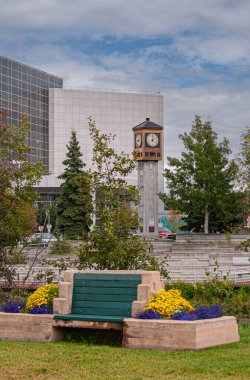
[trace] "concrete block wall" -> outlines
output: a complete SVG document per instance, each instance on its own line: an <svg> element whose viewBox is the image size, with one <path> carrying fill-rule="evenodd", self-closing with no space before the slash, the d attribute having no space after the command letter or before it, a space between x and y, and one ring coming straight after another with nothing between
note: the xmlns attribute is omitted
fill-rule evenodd
<svg viewBox="0 0 250 380"><path fill-rule="evenodd" d="M63 340L63 329L53 327L53 315L37 315L18 313L4 313L0 312L0 340L19 341L44 342L50 342Z"/></svg>
<svg viewBox="0 0 250 380"><path fill-rule="evenodd" d="M128 348L146 349L167 350L199 350L214 346L231 343L238 342L239 338L237 322L235 317L223 317L215 319L195 321L154 320L126 319L124 321L123 338L122 346Z"/></svg>

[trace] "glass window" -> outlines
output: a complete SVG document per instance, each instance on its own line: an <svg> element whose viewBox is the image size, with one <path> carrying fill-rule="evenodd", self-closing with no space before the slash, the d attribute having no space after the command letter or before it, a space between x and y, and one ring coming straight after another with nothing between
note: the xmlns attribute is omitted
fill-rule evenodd
<svg viewBox="0 0 250 380"><path fill-rule="evenodd" d="M17 62L12 62L12 69L16 70L17 71L19 67L17 66L19 66Z"/></svg>
<svg viewBox="0 0 250 380"><path fill-rule="evenodd" d="M2 99L5 100L9 100L10 96L11 95L7 92L4 92L4 90L1 94Z"/></svg>
<svg viewBox="0 0 250 380"><path fill-rule="evenodd" d="M9 75L9 69L8 68L3 66L1 72L2 70L2 74Z"/></svg>
<svg viewBox="0 0 250 380"><path fill-rule="evenodd" d="M27 74L28 72L27 67L24 65L22 65L22 73Z"/></svg>
<svg viewBox="0 0 250 380"><path fill-rule="evenodd" d="M13 70L11 70L11 73L12 77L16 79L19 78L19 73L17 71Z"/></svg>
<svg viewBox="0 0 250 380"><path fill-rule="evenodd" d="M27 74L22 74L22 81L23 81L27 82L28 80L28 78Z"/></svg>
<svg viewBox="0 0 250 380"><path fill-rule="evenodd" d="M12 87L12 94L14 95L18 95L19 93L19 92L17 87Z"/></svg>
<svg viewBox="0 0 250 380"><path fill-rule="evenodd" d="M18 80L17 79L13 79L12 77L12 86L16 86L17 88L18 84Z"/></svg>
<svg viewBox="0 0 250 380"><path fill-rule="evenodd" d="M8 67L9 65L9 60L6 58L2 57L1 59L2 63L2 65Z"/></svg>

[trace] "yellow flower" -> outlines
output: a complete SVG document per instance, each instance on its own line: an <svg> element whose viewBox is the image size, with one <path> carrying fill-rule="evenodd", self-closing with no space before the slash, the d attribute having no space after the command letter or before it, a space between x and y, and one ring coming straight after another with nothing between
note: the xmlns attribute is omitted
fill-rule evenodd
<svg viewBox="0 0 250 380"><path fill-rule="evenodd" d="M30 310L34 307L40 307L44 305L47 305L48 307L52 307L52 302L54 298L58 296L58 286L56 285L47 285L40 287L33 293L28 297L26 306L28 310Z"/></svg>
<svg viewBox="0 0 250 380"><path fill-rule="evenodd" d="M177 289L167 290L162 290L156 293L156 295L150 298L145 309L145 311L149 310L153 310L167 317L170 317L176 310L180 310L193 311L194 309L190 303L181 296L181 291Z"/></svg>

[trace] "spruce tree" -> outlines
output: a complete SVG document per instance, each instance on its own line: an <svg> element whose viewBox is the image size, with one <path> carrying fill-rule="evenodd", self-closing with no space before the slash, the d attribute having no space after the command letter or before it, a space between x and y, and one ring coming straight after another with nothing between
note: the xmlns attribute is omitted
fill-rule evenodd
<svg viewBox="0 0 250 380"><path fill-rule="evenodd" d="M84 168L86 166L83 162L79 142L75 131L72 131L71 138L67 148L66 159L62 162L65 166L65 170L58 178L62 179L63 182L60 187L61 189L61 193L56 202L57 228L58 233L63 235L65 239L70 239L74 240L79 239L83 239L90 230L92 206L92 199L90 189L90 177L88 173Z"/></svg>

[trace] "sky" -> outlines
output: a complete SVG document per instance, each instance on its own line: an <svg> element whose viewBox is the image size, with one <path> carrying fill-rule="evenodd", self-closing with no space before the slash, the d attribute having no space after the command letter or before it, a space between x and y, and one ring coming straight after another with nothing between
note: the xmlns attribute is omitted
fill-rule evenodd
<svg viewBox="0 0 250 380"><path fill-rule="evenodd" d="M65 87L109 90L159 92L165 96L164 126L166 141L165 156L178 156L183 149L179 135L190 130L196 114L201 116L204 121L210 120L214 129L218 135L218 142L225 136L230 142L230 146L234 154L240 150L240 135L249 124L250 100L250 0L244 0L96 0L39 0L0 0L0 55L2 55L64 78Z"/></svg>

